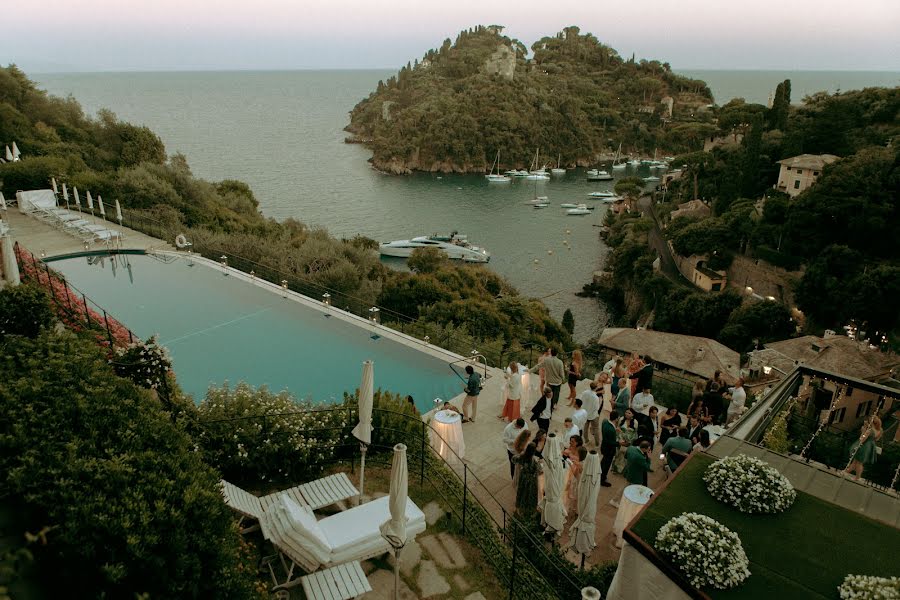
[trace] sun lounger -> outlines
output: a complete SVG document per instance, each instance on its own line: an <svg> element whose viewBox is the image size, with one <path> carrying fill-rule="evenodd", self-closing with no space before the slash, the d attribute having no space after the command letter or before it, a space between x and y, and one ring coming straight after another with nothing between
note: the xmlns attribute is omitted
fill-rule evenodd
<svg viewBox="0 0 900 600"><path fill-rule="evenodd" d="M300 579L306 598L320 600L348 600L359 597L372 590L359 561L354 561L310 574Z"/></svg>

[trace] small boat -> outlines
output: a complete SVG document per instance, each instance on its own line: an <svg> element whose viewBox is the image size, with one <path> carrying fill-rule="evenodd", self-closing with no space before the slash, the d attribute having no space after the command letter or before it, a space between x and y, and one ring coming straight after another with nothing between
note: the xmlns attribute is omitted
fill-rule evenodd
<svg viewBox="0 0 900 600"><path fill-rule="evenodd" d="M643 181L648 182L655 182L660 181L660 178L656 176L651 175L643 178Z"/></svg>
<svg viewBox="0 0 900 600"><path fill-rule="evenodd" d="M499 170L500 156L500 152L498 149L497 155L493 164L492 163L491 171L486 177L489 182L498 183L507 183L511 181L511 179L508 175L500 174ZM494 173L495 166L497 171L498 172Z"/></svg>
<svg viewBox="0 0 900 600"><path fill-rule="evenodd" d="M535 196L535 198L534 198L527 203L532 204L548 203L549 201L548 197L546 196Z"/></svg>
<svg viewBox="0 0 900 600"><path fill-rule="evenodd" d="M514 176L517 177L525 177L529 175L528 171L523 169L521 170L514 171Z"/></svg>
<svg viewBox="0 0 900 600"><path fill-rule="evenodd" d="M615 155L613 163L611 167L614 170L622 170L626 168L626 163L619 161L621 154L621 141Z"/></svg>
<svg viewBox="0 0 900 600"><path fill-rule="evenodd" d="M536 203L531 206L536 209L540 209L547 208L550 204L545 202L543 203Z"/></svg>
<svg viewBox="0 0 900 600"><path fill-rule="evenodd" d="M585 204L580 204L575 208L567 209L566 214L571 216L580 215L586 215L591 213L591 209Z"/></svg>
<svg viewBox="0 0 900 600"><path fill-rule="evenodd" d="M587 181L606 181L614 179L607 171L603 170L592 169L587 171Z"/></svg>
<svg viewBox="0 0 900 600"><path fill-rule="evenodd" d="M623 162L621 163L616 163L612 165L612 169L615 170L622 170L626 169L627 165L627 164Z"/></svg>
<svg viewBox="0 0 900 600"><path fill-rule="evenodd" d="M544 173L530 173L526 175L526 180L542 181L546 181L550 179L550 176Z"/></svg>
<svg viewBox="0 0 900 600"><path fill-rule="evenodd" d="M562 208L578 208L579 205L574 203L561 203L560 206Z"/></svg>
<svg viewBox="0 0 900 600"><path fill-rule="evenodd" d="M457 259L465 262L488 263L491 255L485 249L469 244L466 236L454 231L448 236L440 236L436 234L429 236L421 236L406 240L398 240L390 242L380 243L380 254L386 256L408 258L416 248L435 247L442 251L451 259Z"/></svg>
<svg viewBox="0 0 900 600"><path fill-rule="evenodd" d="M563 175L566 173L566 169L561 167L561 155L558 155L557 167L551 169L551 174L556 175Z"/></svg>
<svg viewBox="0 0 900 600"><path fill-rule="evenodd" d="M596 191L588 193L588 197L595 198L611 198L615 197L615 193L611 191Z"/></svg>
<svg viewBox="0 0 900 600"><path fill-rule="evenodd" d="M636 158L631 160L627 163L635 167L638 166L641 164L641 160Z"/></svg>

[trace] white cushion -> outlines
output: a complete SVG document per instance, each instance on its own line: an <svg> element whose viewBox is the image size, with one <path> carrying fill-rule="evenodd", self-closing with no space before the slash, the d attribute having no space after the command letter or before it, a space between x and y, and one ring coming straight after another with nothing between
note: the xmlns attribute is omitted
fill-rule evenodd
<svg viewBox="0 0 900 600"><path fill-rule="evenodd" d="M327 539L323 533L312 511L307 507L302 506L286 495L282 495L277 501L277 509L282 513L289 528L301 536L308 539L322 554L330 554L332 549Z"/></svg>
<svg viewBox="0 0 900 600"><path fill-rule="evenodd" d="M389 503L389 497L385 496L346 511L339 512L318 522L319 526L334 556L354 547L366 545L372 541L377 542L382 539L379 526L390 518ZM425 517L422 512L411 499L407 498L406 516L407 520L407 531L418 533L424 529Z"/></svg>

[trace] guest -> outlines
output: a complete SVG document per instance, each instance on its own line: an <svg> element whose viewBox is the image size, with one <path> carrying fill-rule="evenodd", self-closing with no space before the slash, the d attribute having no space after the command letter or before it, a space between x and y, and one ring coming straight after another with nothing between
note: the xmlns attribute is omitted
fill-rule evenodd
<svg viewBox="0 0 900 600"><path fill-rule="evenodd" d="M573 351L569 367L567 378L568 388L569 386L568 406L574 407L574 402L576 398L576 384L582 378L583 362L583 356L580 348Z"/></svg>
<svg viewBox="0 0 900 600"><path fill-rule="evenodd" d="M571 464L568 470L568 479L566 489L566 496L568 500L568 511L570 516L577 514L577 503L578 485L583 469L583 464L587 454L587 449L583 446L579 446L575 452L571 460Z"/></svg>
<svg viewBox="0 0 900 600"><path fill-rule="evenodd" d="M650 447L650 443L643 439L638 446L632 445L627 448L626 453L626 464L623 473L626 479L630 484L647 485L647 473L651 471Z"/></svg>
<svg viewBox="0 0 900 600"><path fill-rule="evenodd" d="M708 384L702 380L696 380L693 387L691 391L691 403L698 398L701 398L705 392L706 388Z"/></svg>
<svg viewBox="0 0 900 600"><path fill-rule="evenodd" d="M543 390L543 394L531 409L532 416L530 421L536 421L540 430L549 431L549 426L552 413L552 397L553 393L550 386L545 386Z"/></svg>
<svg viewBox="0 0 900 600"><path fill-rule="evenodd" d="M734 387L728 389L731 396L730 402L728 406L726 424L730 424L740 416L743 412L746 400L746 392L743 387L744 379L739 377Z"/></svg>
<svg viewBox="0 0 900 600"><path fill-rule="evenodd" d="M477 402L481 389L481 377L470 364L465 367L468 378L467 382L464 388L466 395L463 402L463 423L470 422L474 422L477 411ZM469 417L469 409L470 405L472 410L471 417Z"/></svg>
<svg viewBox="0 0 900 600"><path fill-rule="evenodd" d="M539 458L543 458L543 449L545 448L547 437L547 431L539 429L535 434L532 442L535 446L535 455Z"/></svg>
<svg viewBox="0 0 900 600"><path fill-rule="evenodd" d="M655 401L650 388L643 388L642 391L635 395L632 399L630 404L632 409L636 412L646 415L649 414L649 410Z"/></svg>
<svg viewBox="0 0 900 600"><path fill-rule="evenodd" d="M521 456L524 451L526 446L531 442L532 434L526 425L517 436L513 444L513 459Z"/></svg>
<svg viewBox="0 0 900 600"><path fill-rule="evenodd" d="M858 480L862 476L865 466L874 463L877 457L877 443L881 438L883 433L881 420L878 416L873 415L871 418L867 419L862 428L859 439L850 447L851 460L850 464L845 471L848 474L854 474L854 479Z"/></svg>
<svg viewBox="0 0 900 600"><path fill-rule="evenodd" d="M697 417L700 422L707 423L709 420L709 412L707 408L704 404L703 398L697 398L689 407L687 413L689 417Z"/></svg>
<svg viewBox="0 0 900 600"><path fill-rule="evenodd" d="M711 445L711 441L709 431L704 429L700 431L699 438L698 442L693 445L692 451L703 451L707 449Z"/></svg>
<svg viewBox="0 0 900 600"><path fill-rule="evenodd" d="M503 435L503 442L506 447L510 466L511 477L514 477L515 469L514 457L517 453L515 449L515 443L517 438L523 430L527 431L526 426L526 422L521 418L510 423L504 428Z"/></svg>
<svg viewBox="0 0 900 600"><path fill-rule="evenodd" d="M630 381L630 396L634 396L636 394L638 387L638 379L636 375L645 365L645 363L638 354L637 352L632 352L630 361L629 361L627 369L627 376Z"/></svg>
<svg viewBox="0 0 900 600"><path fill-rule="evenodd" d="M567 446L562 453L563 457L572 460L577 453L578 448L584 447L583 441L580 435L575 435L570 438Z"/></svg>
<svg viewBox="0 0 900 600"><path fill-rule="evenodd" d="M615 366L616 366L617 362L621 361L621 356L615 355L610 358L602 367L602 372L606 372L609 375L611 375Z"/></svg>
<svg viewBox="0 0 900 600"><path fill-rule="evenodd" d="M695 415L690 417L689 418L689 438L692 444L699 442L701 432L704 427L704 423Z"/></svg>
<svg viewBox="0 0 900 600"><path fill-rule="evenodd" d="M717 384L721 389L724 385L724 382L722 378L722 374L720 370L716 370L712 379L706 382L705 392L709 392L712 391L712 385Z"/></svg>
<svg viewBox="0 0 900 600"><path fill-rule="evenodd" d="M516 420L520 417L520 403L522 392L522 377L519 371L519 366L516 361L512 361L504 374L505 380L505 391L506 399L502 413L498 418L504 419L508 422L512 422Z"/></svg>
<svg viewBox="0 0 900 600"><path fill-rule="evenodd" d="M541 469L538 459L535 454L536 449L534 443L529 443L521 455L516 458L516 474L514 480L516 492L515 504L517 511L525 518L533 517L537 509L538 499L538 476Z"/></svg>
<svg viewBox="0 0 900 600"><path fill-rule="evenodd" d="M630 409L631 393L630 388L625 378L619 378L619 391L616 397L615 404L616 409L620 414L624 414L625 410Z"/></svg>
<svg viewBox="0 0 900 600"><path fill-rule="evenodd" d="M543 358L541 362L529 371L536 372L543 368L546 386L549 386L552 392L551 410L555 409L555 407L559 399L561 385L565 380L565 368L562 361L557 357L558 351L556 347L552 347L549 351L551 356Z"/></svg>
<svg viewBox="0 0 900 600"><path fill-rule="evenodd" d="M539 385L539 389L543 390L546 384L546 375L544 367L543 362L550 357L550 348L547 348L538 360L538 371L540 380Z"/></svg>
<svg viewBox="0 0 900 600"><path fill-rule="evenodd" d="M724 418L725 406L725 402L723 393L727 390L717 382L713 382L710 387L709 391L704 393L703 400L708 416L705 420L706 423L719 423Z"/></svg>
<svg viewBox="0 0 900 600"><path fill-rule="evenodd" d="M661 423L660 436L659 442L663 445L671 437L677 434L677 430L682 424L682 419L676 407L669 407L666 411Z"/></svg>
<svg viewBox="0 0 900 600"><path fill-rule="evenodd" d="M454 412L458 414L462 414L462 413L459 408L458 408L453 405L448 401L442 405L442 410L447 411Z"/></svg>
<svg viewBox="0 0 900 600"><path fill-rule="evenodd" d="M649 419L653 427L652 438L649 440L651 445L651 453L660 435L661 427L657 406L652 406L649 410Z"/></svg>
<svg viewBox="0 0 900 600"><path fill-rule="evenodd" d="M637 430L638 424L637 420L632 409L629 408L624 411L624 416L619 419L618 427L619 441L620 446L613 461L613 471L617 473L623 473L626 461L625 455L627 447L631 445L638 436Z"/></svg>
<svg viewBox="0 0 900 600"><path fill-rule="evenodd" d="M595 448L600 444L599 425L599 415L602 409L600 400L596 392L597 386L595 382L592 382L587 390L583 391L579 399L586 413L586 425L587 431L582 433L585 440L589 440L591 436L593 436Z"/></svg>
<svg viewBox="0 0 900 600"><path fill-rule="evenodd" d="M413 396L409 395L406 396L406 401L407 403L411 408L414 413L414 414L418 414L418 410L417 410Z"/></svg>
<svg viewBox="0 0 900 600"><path fill-rule="evenodd" d="M608 418L604 420L601 428L602 432L602 443L600 444L601 460L601 484L604 488L612 486L607 480L608 474L616 453L619 447L618 432L616 424L618 417L616 410L612 410Z"/></svg>
<svg viewBox="0 0 900 600"><path fill-rule="evenodd" d="M677 469L678 465L670 453L670 450L676 450L688 454L693 450L693 444L688 436L688 430L685 428L680 428L676 436L668 439L661 452L671 472L673 472Z"/></svg>
<svg viewBox="0 0 900 600"><path fill-rule="evenodd" d="M652 363L652 359L649 355L645 355L640 361L640 367L628 377L633 381L632 389L633 395L636 390L643 390L652 388L652 380L654 369Z"/></svg>
<svg viewBox="0 0 900 600"><path fill-rule="evenodd" d="M575 426L571 417L564 418L564 432L562 436L562 440L566 443L574 436L580 436L580 429L576 426Z"/></svg>
<svg viewBox="0 0 900 600"><path fill-rule="evenodd" d="M579 429L579 434L583 436L586 435L585 429L587 422L587 412L583 407L583 400L580 398L576 398L575 405L576 409L571 418L574 426Z"/></svg>

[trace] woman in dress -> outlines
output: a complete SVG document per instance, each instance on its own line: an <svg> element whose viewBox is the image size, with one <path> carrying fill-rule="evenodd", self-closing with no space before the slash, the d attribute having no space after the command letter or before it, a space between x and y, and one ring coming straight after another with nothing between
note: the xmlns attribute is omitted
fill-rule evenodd
<svg viewBox="0 0 900 600"><path fill-rule="evenodd" d="M649 419L652 425L653 429L652 439L648 440L650 443L652 452L656 442L659 439L661 430L661 425L657 406L651 406L648 411Z"/></svg>
<svg viewBox="0 0 900 600"><path fill-rule="evenodd" d="M625 376L625 366L622 358L617 358L615 365L612 370L611 381L611 392L613 399L617 396L619 389L619 380Z"/></svg>
<svg viewBox="0 0 900 600"><path fill-rule="evenodd" d="M631 408L627 408L624 412L624 416L619 419L618 438L620 445L613 462L612 468L615 473L622 473L626 463L626 459L625 455L628 447L632 445L638 434L637 430L638 423Z"/></svg>
<svg viewBox="0 0 900 600"><path fill-rule="evenodd" d="M877 443L880 439L883 433L881 421L879 417L873 415L862 427L860 436L850 449L851 461L845 472L848 474L855 474L854 479L858 480L862 476L865 465L874 463L877 457Z"/></svg>
<svg viewBox="0 0 900 600"><path fill-rule="evenodd" d="M520 416L520 402L522 394L522 376L519 370L519 366L517 362L513 361L509 365L505 373L505 392L506 400L501 414L497 418L504 419L509 423L517 420Z"/></svg>
<svg viewBox="0 0 900 600"><path fill-rule="evenodd" d="M517 511L522 517L531 518L535 515L538 503L538 476L541 469L538 459L535 455L535 443L529 443L525 448L522 454L514 459L516 463L516 474L515 479L516 497L515 504Z"/></svg>
<svg viewBox="0 0 900 600"><path fill-rule="evenodd" d="M630 378L643 368L646 364L638 354L636 351L631 354L631 359L628 365L627 372L627 376L630 381L630 389L632 398L637 392L638 379L636 378L632 379Z"/></svg>
<svg viewBox="0 0 900 600"><path fill-rule="evenodd" d="M706 390L707 386L702 379L695 382L691 392L691 402L693 402L698 398L702 398Z"/></svg>
<svg viewBox="0 0 900 600"><path fill-rule="evenodd" d="M566 489L567 509L570 516L577 515L577 506L578 486L583 467L583 463L587 455L587 449L582 445L577 448L571 459L571 464L568 470L568 479Z"/></svg>
<svg viewBox="0 0 900 600"><path fill-rule="evenodd" d="M526 428L521 431L515 439L513 446L514 459L517 457L522 455L526 447L531 440L532 434L530 430Z"/></svg>
<svg viewBox="0 0 900 600"><path fill-rule="evenodd" d="M709 412L707 408L704 404L704 401L702 397L697 397L690 405L687 413L689 417L695 416L703 423L709 422Z"/></svg>
<svg viewBox="0 0 900 600"><path fill-rule="evenodd" d="M660 439L659 437L660 444L664 445L669 438L676 436L678 430L681 426L682 422L681 416L676 407L671 407L667 409L665 414L661 420Z"/></svg>
<svg viewBox="0 0 900 600"><path fill-rule="evenodd" d="M545 381L545 370L542 365L538 370L539 374L540 380L539 390L543 390L546 384ZM543 361L551 356L551 351L548 347L539 359L539 364L543 365Z"/></svg>
<svg viewBox="0 0 900 600"><path fill-rule="evenodd" d="M700 434L698 442L693 445L692 451L702 451L707 449L711 444L711 440L710 436L709 431L705 430L700 430Z"/></svg>
<svg viewBox="0 0 900 600"><path fill-rule="evenodd" d="M569 389L568 406L573 408L576 397L576 384L582 378L583 362L583 356L580 349L573 350L573 352L568 371L568 385Z"/></svg>

